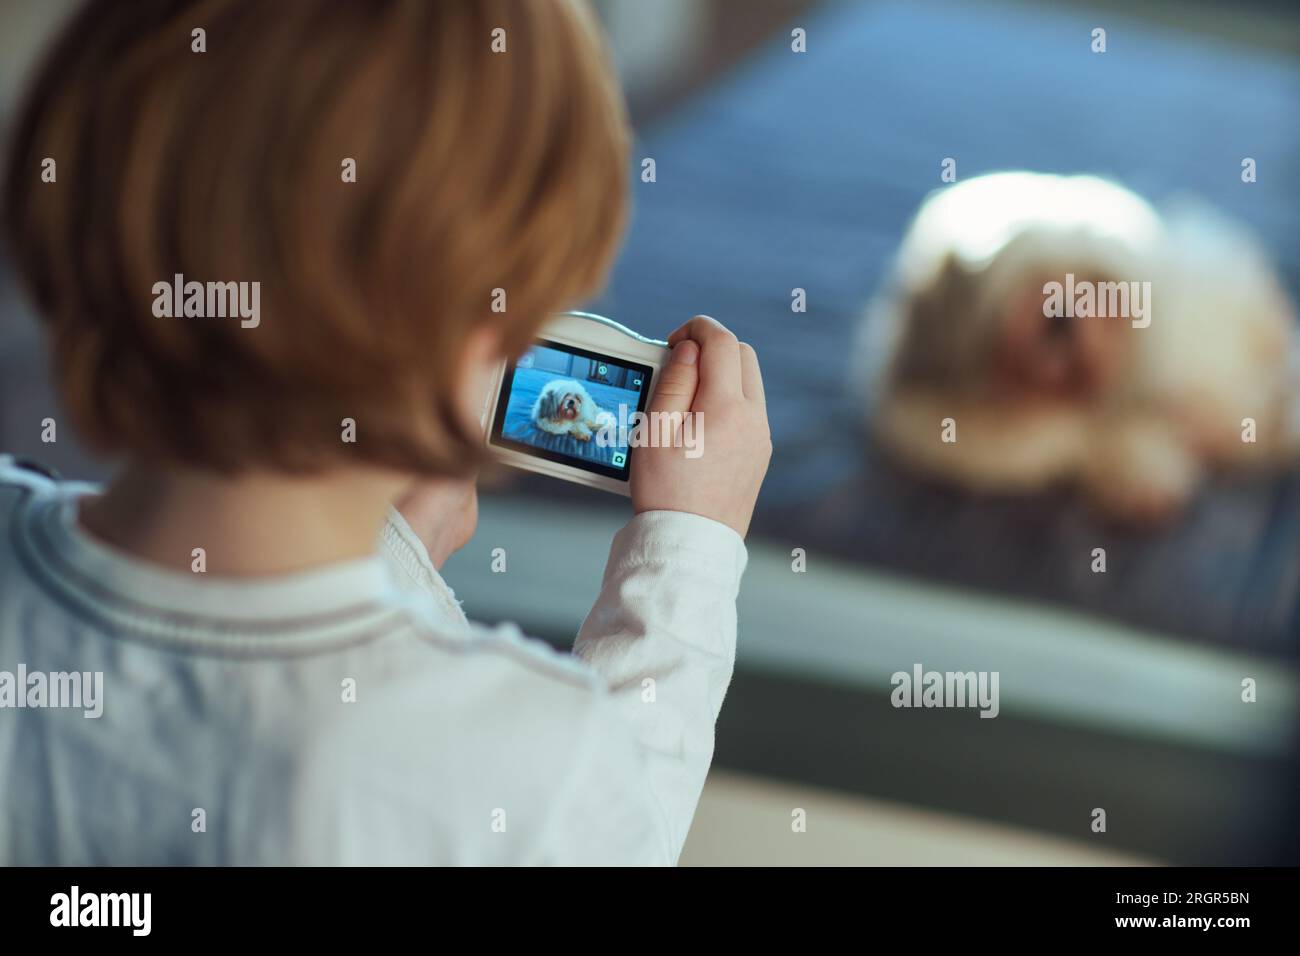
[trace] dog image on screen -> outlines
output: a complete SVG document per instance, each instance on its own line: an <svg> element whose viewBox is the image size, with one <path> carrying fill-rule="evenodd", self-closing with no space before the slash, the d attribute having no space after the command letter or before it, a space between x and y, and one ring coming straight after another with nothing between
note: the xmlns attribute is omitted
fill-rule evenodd
<svg viewBox="0 0 1300 956"><path fill-rule="evenodd" d="M863 334L871 361L870 425L882 448L904 467L978 491L1017 493L1069 482L1110 519L1142 525L1171 520L1187 505L1205 476L1216 470L1274 468L1294 460L1297 450L1294 310L1258 243L1244 228L1202 205L1185 203L1158 210L1137 194L1103 178L1013 172L983 176L942 188L926 200L903 239L888 286L868 310Z"/></svg>
<svg viewBox="0 0 1300 956"><path fill-rule="evenodd" d="M557 435L570 435L579 441L590 441L595 433L617 422L612 414L599 408L582 384L574 380L557 379L546 383L532 407L531 418L536 427L545 432Z"/></svg>

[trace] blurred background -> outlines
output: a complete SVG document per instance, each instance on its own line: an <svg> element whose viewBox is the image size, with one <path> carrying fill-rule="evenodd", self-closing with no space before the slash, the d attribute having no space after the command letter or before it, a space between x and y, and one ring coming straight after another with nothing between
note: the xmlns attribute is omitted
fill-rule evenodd
<svg viewBox="0 0 1300 956"><path fill-rule="evenodd" d="M987 499L937 488L895 471L873 448L864 426L853 350L861 317L915 208L937 184L942 158L956 157L960 179L1005 168L1104 174L1156 201L1190 192L1246 223L1263 239L1293 298L1300 297L1300 15L1294 2L1012 2L753 0L596 0L618 59L636 129L633 225L605 295L588 306L659 337L697 312L715 315L756 346L763 361L776 452L751 533L750 567L741 594L738 670L719 724L715 764L683 861L698 864L1056 864L1297 862L1295 741L1300 705L1300 474L1218 483L1174 527L1147 533L1102 526L1069 495ZM517 620L526 630L567 647L595 595L612 534L626 518L626 501L530 476L508 475L484 495L478 534L443 572L476 620ZM0 260L0 449L39 458L75 478L106 474L63 433L57 445L40 444L40 420L59 411L46 379L38 333ZM1000 672L1001 716L985 721L969 710L894 710L889 676L918 662L929 669ZM71 5L67 0L0 0L0 109L7 120L30 58ZM584 588L556 590L551 572L557 548ZM1242 156L1258 160L1259 182L1241 183ZM490 552L503 546L510 573L490 574ZM1091 573L1092 548L1107 548L1108 573ZM1242 678L1257 680L1258 702L1241 703ZM808 53L792 54L790 30L805 29ZM793 288L807 289L807 313L790 312ZM1090 52L1093 28L1107 30L1107 53ZM655 159L656 182L640 181L640 160ZM1106 809L1107 832L1092 832L1093 809ZM791 572L792 550L806 552L807 572ZM807 832L792 832L794 810L806 811Z"/></svg>

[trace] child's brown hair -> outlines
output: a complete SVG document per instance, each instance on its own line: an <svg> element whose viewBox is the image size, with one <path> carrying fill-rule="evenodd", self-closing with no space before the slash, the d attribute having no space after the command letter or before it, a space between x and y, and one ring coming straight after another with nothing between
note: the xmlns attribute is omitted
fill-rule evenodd
<svg viewBox="0 0 1300 956"><path fill-rule="evenodd" d="M462 474L477 461L479 439L463 427L453 394L462 342L479 323L500 323L506 350L520 350L550 312L595 290L605 274L626 215L627 134L622 102L593 18L579 0L90 0L66 28L38 72L14 129L3 195L9 245L49 330L55 373L76 428L97 449L131 458L233 472L256 467L304 472L346 460L432 474ZM198 282L260 282L261 324L245 329L237 318L156 318L152 287L177 275ZM342 441L344 418L356 421L356 444ZM55 182L42 181L46 158L55 160ZM491 309L497 289L504 291L505 312ZM355 161L355 182L344 181L347 160Z"/></svg>

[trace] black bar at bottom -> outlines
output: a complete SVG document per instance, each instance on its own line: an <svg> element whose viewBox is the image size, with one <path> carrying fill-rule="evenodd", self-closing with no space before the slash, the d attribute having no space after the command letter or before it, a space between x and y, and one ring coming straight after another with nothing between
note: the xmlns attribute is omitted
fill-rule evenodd
<svg viewBox="0 0 1300 956"><path fill-rule="evenodd" d="M1243 868L1129 869L897 869L869 872L734 871L724 876L689 869L665 874L625 871L613 877L574 872L559 876L565 901L557 914L556 877L460 870L451 874L408 869L247 869L12 868L0 870L0 912L7 941L77 935L77 943L192 942L322 942L330 945L418 936L432 943L440 927L475 932L523 931L555 941L565 929L590 934L593 922L611 921L654 937L661 931L678 936L709 911L710 936L786 927L814 939L827 931L938 941L944 933L963 927L985 940L1041 938L1040 934L1209 937L1226 942L1255 930L1279 932L1292 921L1296 870ZM478 917L494 912L498 915L485 924Z"/></svg>

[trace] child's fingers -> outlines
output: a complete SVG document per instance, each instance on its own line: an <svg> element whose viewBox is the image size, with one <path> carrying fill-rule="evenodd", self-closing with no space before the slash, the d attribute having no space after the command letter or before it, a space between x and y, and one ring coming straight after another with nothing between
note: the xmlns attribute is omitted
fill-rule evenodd
<svg viewBox="0 0 1300 956"><path fill-rule="evenodd" d="M739 346L741 365L741 377L743 393L746 399L761 404L765 404L765 394L761 371L756 351L747 343L741 342Z"/></svg>
<svg viewBox="0 0 1300 956"><path fill-rule="evenodd" d="M734 334L712 318L700 315L693 318L673 333L668 340L673 347L682 341L689 340L698 343L700 348L699 369L699 390L702 395L723 398L742 397L740 353L739 342Z"/></svg>
<svg viewBox="0 0 1300 956"><path fill-rule="evenodd" d="M692 408L699 380L699 370L698 361L700 349L696 341L685 339L679 341L672 350L670 361L660 372L660 378L650 405L650 411L687 413Z"/></svg>

